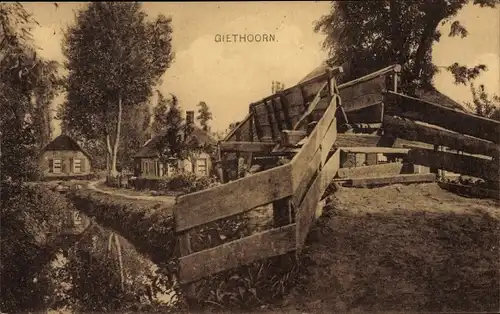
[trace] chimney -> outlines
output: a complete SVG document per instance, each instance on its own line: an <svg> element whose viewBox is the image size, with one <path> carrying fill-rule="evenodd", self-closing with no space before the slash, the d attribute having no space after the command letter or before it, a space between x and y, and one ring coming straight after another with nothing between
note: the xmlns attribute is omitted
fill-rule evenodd
<svg viewBox="0 0 500 314"><path fill-rule="evenodd" d="M189 126L190 125L194 124L194 111L186 111L186 122Z"/></svg>

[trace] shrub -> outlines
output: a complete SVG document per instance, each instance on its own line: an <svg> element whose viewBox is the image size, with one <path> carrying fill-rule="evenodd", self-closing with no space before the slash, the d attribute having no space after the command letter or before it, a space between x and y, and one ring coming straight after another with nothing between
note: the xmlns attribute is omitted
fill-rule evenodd
<svg viewBox="0 0 500 314"><path fill-rule="evenodd" d="M0 259L1 293L0 308L2 312L23 312L43 308L45 298L53 293L50 281L44 273L48 262L52 259L52 239L48 234L58 232L62 227L62 223L67 214L67 210L70 206L64 197L45 188L38 186L29 186L2 182L2 196L0 205L2 226L0 230L1 250ZM33 281L35 277L39 281Z"/></svg>

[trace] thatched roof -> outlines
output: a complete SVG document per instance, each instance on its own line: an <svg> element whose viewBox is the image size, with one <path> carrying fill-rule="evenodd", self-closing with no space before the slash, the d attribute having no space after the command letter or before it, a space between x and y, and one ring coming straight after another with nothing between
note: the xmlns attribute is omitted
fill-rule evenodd
<svg viewBox="0 0 500 314"><path fill-rule="evenodd" d="M451 108L460 110L464 110L464 107L458 103L447 96L443 94L434 88L426 90L422 89L418 89L415 96L426 101L442 105ZM299 84L306 81L316 77L324 73L328 66L326 62L324 62L319 66L317 67L303 78L299 83Z"/></svg>
<svg viewBox="0 0 500 314"><path fill-rule="evenodd" d="M150 140L144 144L144 145L134 156L134 158L154 158L159 157L159 153L157 149L157 144L164 139L165 134L161 134L154 137ZM208 132L193 124L193 129L190 138L196 138L201 145L213 145L213 146L217 145L217 140Z"/></svg>
<svg viewBox="0 0 500 314"><path fill-rule="evenodd" d="M73 139L69 136L64 134L60 135L50 142L43 148L41 152L50 151L80 151L86 155L89 159L93 158Z"/></svg>

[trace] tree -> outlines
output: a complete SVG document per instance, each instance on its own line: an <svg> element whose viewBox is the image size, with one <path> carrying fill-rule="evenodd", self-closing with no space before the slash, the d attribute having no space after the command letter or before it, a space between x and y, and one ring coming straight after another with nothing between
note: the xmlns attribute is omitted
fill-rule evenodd
<svg viewBox="0 0 500 314"><path fill-rule="evenodd" d="M452 1L442 0L433 1L428 0L405 1L401 0L387 0L383 1L333 1L331 12L323 16L315 25L315 31L324 33L326 38L323 44L329 51L329 65L344 65L346 76L342 79L347 80L362 76L392 64L397 63L402 66L401 83L402 90L410 94L414 94L417 88L432 89L432 79L438 71L438 67L432 63L432 46L442 35L438 27L451 22L450 27L449 36L456 36L465 37L468 33L464 26L458 21L450 22L467 3L493 8L498 4L500 0L456 0ZM459 81L463 78L453 65L445 68L455 76L455 80ZM477 76L484 68L483 64L470 69L469 73Z"/></svg>
<svg viewBox="0 0 500 314"><path fill-rule="evenodd" d="M169 67L173 59L171 48L172 35L171 19L161 15L153 22L148 22L139 2L93 2L77 13L76 24L68 28L63 43L63 51L68 60L66 65L69 71L67 89L67 100L64 117L70 128L88 139L104 139L106 146L106 152L110 162L108 170L111 175L116 176L117 155L122 134L122 119L124 108L136 106L148 100L152 94L153 87L159 83L161 77Z"/></svg>
<svg viewBox="0 0 500 314"><path fill-rule="evenodd" d="M191 141L192 126L187 124L182 115L182 112L176 96L171 93L172 99L167 101L160 92L159 95L159 103L155 110L155 120L153 124L155 126L155 130L163 137L163 141L158 141L156 147L159 152L161 162L166 163L171 163L175 160L182 160L189 159L196 149L198 143Z"/></svg>
<svg viewBox="0 0 500 314"><path fill-rule="evenodd" d="M210 128L208 124L209 121L212 120L212 114L208 106L205 102L202 101L198 103L198 108L199 106L197 120L199 121L201 126L204 131L209 131Z"/></svg>
<svg viewBox="0 0 500 314"><path fill-rule="evenodd" d="M478 115L500 121L500 96L495 94L491 95L486 92L484 85L480 85L479 87L475 87L473 83L471 83L470 86L473 98L472 102L465 102L466 107Z"/></svg>
<svg viewBox="0 0 500 314"><path fill-rule="evenodd" d="M150 137L151 133L150 121L151 117L149 110L149 103L143 103L136 106L127 108L124 112L123 132L122 133L127 140L120 146L119 155L119 159L122 166L129 169L133 169L133 156L144 144Z"/></svg>
<svg viewBox="0 0 500 314"><path fill-rule="evenodd" d="M283 82L276 81L272 81L272 94L274 94L283 91L285 88L285 86Z"/></svg>
<svg viewBox="0 0 500 314"><path fill-rule="evenodd" d="M45 131L50 124L47 120L48 105L56 94L61 85L61 81L57 73L57 63L42 59L36 56L31 34L31 28L36 22L20 3L0 3L0 133L0 139L2 143L0 156L1 180L7 179L16 181L23 180L37 175L36 155L38 150L47 140L49 135Z"/></svg>

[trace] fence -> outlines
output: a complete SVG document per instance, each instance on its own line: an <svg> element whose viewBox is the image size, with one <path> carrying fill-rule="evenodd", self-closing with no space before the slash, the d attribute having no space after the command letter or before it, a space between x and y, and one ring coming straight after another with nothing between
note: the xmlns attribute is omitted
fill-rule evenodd
<svg viewBox="0 0 500 314"><path fill-rule="evenodd" d="M179 236L181 256L179 262L181 283L186 283L194 281L206 276L266 258L301 249L314 219L319 202L329 182L331 182L339 167L339 151L330 152L337 135L336 113L340 100L334 79L330 76L328 87L329 92L326 98L329 102L328 107L308 137L307 141L289 163L256 173L246 177L209 189L178 197L175 212L176 230ZM265 204L272 204L274 213L274 228L212 248L192 253L188 231L193 228L249 211ZM319 95L324 92L322 87L308 108L315 108L320 99Z"/></svg>
<svg viewBox="0 0 500 314"><path fill-rule="evenodd" d="M385 103L386 110L383 123L384 133L393 138L399 138L426 143L434 145L434 149L420 148L412 148L408 153L408 159L416 164L429 167L439 174L441 169L486 180L494 186L499 187L500 175L499 159L500 153L500 122L464 112L397 93L387 92Z"/></svg>

